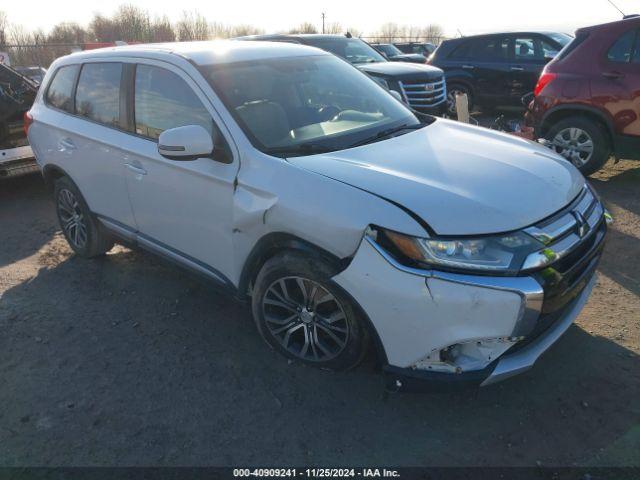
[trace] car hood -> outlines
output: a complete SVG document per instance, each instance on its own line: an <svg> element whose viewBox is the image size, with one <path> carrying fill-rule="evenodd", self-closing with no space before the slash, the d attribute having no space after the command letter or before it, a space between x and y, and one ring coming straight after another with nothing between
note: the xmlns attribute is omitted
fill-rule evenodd
<svg viewBox="0 0 640 480"><path fill-rule="evenodd" d="M445 120L437 120L432 124L421 129L380 142L331 153L289 158L289 162L297 166L351 185L399 204L415 213L439 235L465 235L499 233L523 228L538 222L563 208L575 198L584 186L585 180L576 168L561 157L542 146L523 139L482 128Z"/></svg>
<svg viewBox="0 0 640 480"><path fill-rule="evenodd" d="M424 64L411 63L407 62L388 61L388 62L357 64L356 67L365 72L373 75L384 76L388 76L400 78L430 79L441 78L444 72L439 68Z"/></svg>

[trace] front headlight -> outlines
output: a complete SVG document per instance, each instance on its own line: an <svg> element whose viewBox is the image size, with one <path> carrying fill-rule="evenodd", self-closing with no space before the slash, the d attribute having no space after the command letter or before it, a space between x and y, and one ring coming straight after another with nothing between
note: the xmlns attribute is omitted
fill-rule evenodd
<svg viewBox="0 0 640 480"><path fill-rule="evenodd" d="M501 235L472 238L420 238L412 237L386 230L379 230L379 240L393 251L418 264L431 268L451 270L475 270L487 273L515 274L521 270L530 256L539 252L544 252L544 245L532 237L522 232L518 232ZM538 264L524 266L528 269L533 267L538 268L553 261L552 255L546 257L542 254Z"/></svg>

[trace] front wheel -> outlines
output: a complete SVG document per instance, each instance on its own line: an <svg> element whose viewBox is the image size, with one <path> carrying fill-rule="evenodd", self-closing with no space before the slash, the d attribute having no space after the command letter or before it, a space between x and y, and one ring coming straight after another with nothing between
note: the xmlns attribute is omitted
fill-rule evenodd
<svg viewBox="0 0 640 480"><path fill-rule="evenodd" d="M585 175L589 175L599 170L610 157L611 149L607 136L602 127L594 121L576 116L567 118L558 122L551 127L545 136L552 149L570 161Z"/></svg>
<svg viewBox="0 0 640 480"><path fill-rule="evenodd" d="M256 280L252 296L252 310L259 332L268 344L286 357L317 367L333 370L346 370L356 366L363 359L368 342L368 334L358 310L346 293L330 279L336 272L323 260L293 252L287 252L276 256L265 263Z"/></svg>

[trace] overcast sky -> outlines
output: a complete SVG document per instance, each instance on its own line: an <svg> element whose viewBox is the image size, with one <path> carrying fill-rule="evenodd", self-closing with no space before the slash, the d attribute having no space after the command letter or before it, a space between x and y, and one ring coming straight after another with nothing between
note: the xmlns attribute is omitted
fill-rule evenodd
<svg viewBox="0 0 640 480"><path fill-rule="evenodd" d="M375 30L383 23L388 21L421 26L433 23L441 25L449 36L455 35L458 29L465 35L500 30L535 29L549 29L571 33L578 27L621 19L620 14L605 0L534 0L530 1L498 0L405 0L394 2L370 0L326 0L322 1L300 0L179 0L135 0L125 1L103 0L99 2L88 0L9 0L1 2L0 9L8 14L10 22L23 24L27 28L42 28L46 30L58 22L71 21L86 24L94 12L110 15L121 3L130 3L147 10L152 14L166 14L173 19L178 19L183 10L197 10L210 20L233 24L248 23L262 28L269 32L283 30L307 20L321 26L321 13L326 12L327 22L339 22L345 27L355 27L367 34ZM640 0L613 0L626 13L640 13Z"/></svg>

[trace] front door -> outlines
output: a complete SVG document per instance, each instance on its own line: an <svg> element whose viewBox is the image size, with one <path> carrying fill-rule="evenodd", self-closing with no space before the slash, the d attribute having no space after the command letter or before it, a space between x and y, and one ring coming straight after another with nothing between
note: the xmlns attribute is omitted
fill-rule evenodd
<svg viewBox="0 0 640 480"><path fill-rule="evenodd" d="M234 183L238 168L238 160L227 163L211 158L200 158L188 161L170 160L158 154L157 144L160 133L170 128L188 125L200 125L210 132L216 144L227 143L213 119L215 113L197 85L178 68L149 62L137 64L135 68L135 85L133 97L135 134L130 142L129 154L125 161L129 193L139 234L139 243L186 263L223 281L230 277L232 269L232 207ZM229 153L224 160L231 158Z"/></svg>
<svg viewBox="0 0 640 480"><path fill-rule="evenodd" d="M473 64L473 75L475 79L475 89L478 102L482 104L493 105L504 105L508 100L508 47L509 49L508 37L497 36L480 37L473 41L472 55L475 60ZM463 68L470 67L463 64Z"/></svg>

